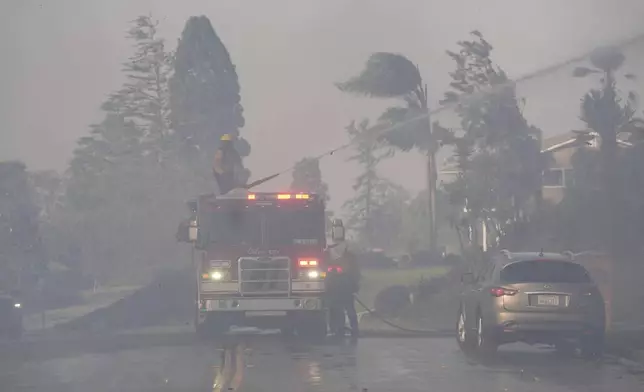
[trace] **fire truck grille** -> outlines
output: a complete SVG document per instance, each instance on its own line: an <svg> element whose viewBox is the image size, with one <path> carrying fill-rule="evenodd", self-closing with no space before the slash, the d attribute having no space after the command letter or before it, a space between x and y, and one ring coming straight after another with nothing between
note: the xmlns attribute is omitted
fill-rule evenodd
<svg viewBox="0 0 644 392"><path fill-rule="evenodd" d="M287 295L290 290L290 259L283 257L260 257L256 258L241 258L239 262L239 275L241 294L282 294Z"/></svg>

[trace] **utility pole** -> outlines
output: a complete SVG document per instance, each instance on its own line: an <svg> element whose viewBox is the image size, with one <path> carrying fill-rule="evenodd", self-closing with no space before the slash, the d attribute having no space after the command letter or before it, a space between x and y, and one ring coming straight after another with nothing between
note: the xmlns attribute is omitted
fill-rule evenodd
<svg viewBox="0 0 644 392"><path fill-rule="evenodd" d="M427 119L427 135L428 139L427 150L427 171L428 193L428 207L429 229L429 249L431 255L436 251L437 247L436 209L436 195L437 173L436 160L437 144L432 131L432 126L430 112L428 104L428 91L427 84L425 84L422 92L421 100Z"/></svg>

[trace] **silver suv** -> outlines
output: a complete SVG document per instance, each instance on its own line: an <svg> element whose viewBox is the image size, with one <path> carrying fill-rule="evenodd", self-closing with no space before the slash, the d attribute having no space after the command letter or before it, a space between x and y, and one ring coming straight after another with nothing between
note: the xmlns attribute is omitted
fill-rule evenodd
<svg viewBox="0 0 644 392"><path fill-rule="evenodd" d="M458 320L456 327L458 345L465 351L472 350L480 354L494 354L499 345L520 341L530 344L552 344L558 349L569 350L579 346L583 355L590 356L600 354L603 348L605 328L605 312L604 301L599 290L584 267L575 263L573 254L537 253L512 253L502 250L476 274L468 273L463 275L462 280L465 285L461 295Z"/></svg>

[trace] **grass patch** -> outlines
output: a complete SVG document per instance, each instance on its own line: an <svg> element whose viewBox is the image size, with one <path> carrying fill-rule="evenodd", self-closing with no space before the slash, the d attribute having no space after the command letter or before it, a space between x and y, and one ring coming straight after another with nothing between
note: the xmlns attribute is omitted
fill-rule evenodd
<svg viewBox="0 0 644 392"><path fill-rule="evenodd" d="M371 308L373 308L376 295L384 288L395 285L412 285L418 283L421 277L427 280L444 275L449 271L449 267L443 266L426 267L402 269L362 269L362 276L360 292L358 294L361 301ZM362 310L361 306L357 306Z"/></svg>
<svg viewBox="0 0 644 392"><path fill-rule="evenodd" d="M460 284L455 284L438 293L431 295L429 299L421 302L417 302L407 309L403 310L402 319L407 319L412 320L425 326L430 329L447 330L453 329L455 324L459 305L461 288Z"/></svg>
<svg viewBox="0 0 644 392"><path fill-rule="evenodd" d="M102 303L111 303L136 291L144 286L124 285L122 286L107 286L98 288L96 291L90 290L83 291L81 295L85 304Z"/></svg>

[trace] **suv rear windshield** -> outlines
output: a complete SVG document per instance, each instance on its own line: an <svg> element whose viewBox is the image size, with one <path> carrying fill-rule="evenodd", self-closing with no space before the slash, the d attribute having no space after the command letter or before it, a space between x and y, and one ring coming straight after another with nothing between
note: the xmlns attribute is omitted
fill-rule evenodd
<svg viewBox="0 0 644 392"><path fill-rule="evenodd" d="M501 282L508 283L587 283L591 281L587 270L583 267L574 263L564 261L542 260L534 260L532 261L524 261L513 263L505 267L500 273Z"/></svg>

